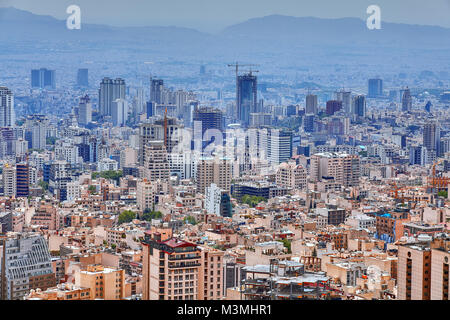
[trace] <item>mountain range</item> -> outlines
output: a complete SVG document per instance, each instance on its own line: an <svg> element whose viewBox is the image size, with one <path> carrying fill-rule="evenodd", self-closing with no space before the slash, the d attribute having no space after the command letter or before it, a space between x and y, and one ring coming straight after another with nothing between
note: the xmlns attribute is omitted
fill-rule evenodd
<svg viewBox="0 0 450 320"><path fill-rule="evenodd" d="M228 27L216 34L205 33L194 29L174 26L123 27L82 23L81 30L67 30L66 21L9 7L0 9L0 40L3 45L1 54L18 53L31 53L35 54L65 50L100 50L107 49L120 50L137 54L144 52L148 55L169 56L179 59L194 57L199 60L208 59L234 61L251 60L258 63L260 59L272 59L286 60L286 64L299 59L317 60L321 57L321 63L335 63L347 60L354 63L361 56L361 63L368 63L377 59L382 63L387 60L402 56L401 61L394 63L419 61L426 62L435 59L448 66L448 51L450 44L450 29L434 26L413 25L383 22L381 30L369 30L366 25L366 21L356 18L326 19L311 17L297 17L273 15L251 19Z"/></svg>

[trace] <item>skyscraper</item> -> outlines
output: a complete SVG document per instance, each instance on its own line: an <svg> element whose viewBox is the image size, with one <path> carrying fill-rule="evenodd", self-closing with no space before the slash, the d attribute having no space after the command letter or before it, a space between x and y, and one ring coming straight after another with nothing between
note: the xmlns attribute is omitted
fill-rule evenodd
<svg viewBox="0 0 450 320"><path fill-rule="evenodd" d="M105 77L102 81L100 85L99 94L99 111L102 116L112 116L111 110L112 102L118 99L125 99L125 92L126 86L124 80L120 78L116 78L115 80Z"/></svg>
<svg viewBox="0 0 450 320"><path fill-rule="evenodd" d="M49 120L46 116L37 114L35 115L31 115L27 116L26 123L26 138L29 143L29 148L38 149L45 149L46 145L46 140L47 128L49 124Z"/></svg>
<svg viewBox="0 0 450 320"><path fill-rule="evenodd" d="M368 97L370 98L374 98L381 97L383 94L383 83L382 79L369 79L368 82Z"/></svg>
<svg viewBox="0 0 450 320"><path fill-rule="evenodd" d="M354 97L352 103L353 114L357 116L358 117L365 117L366 113L366 99L364 95L358 95Z"/></svg>
<svg viewBox="0 0 450 320"><path fill-rule="evenodd" d="M423 132L423 144L429 153L430 152L435 152L437 157L438 156L440 155L440 128L437 122L429 122L424 125Z"/></svg>
<svg viewBox="0 0 450 320"><path fill-rule="evenodd" d="M15 167L8 164L4 164L2 173L3 183L3 195L7 197L15 196L16 194L16 169Z"/></svg>
<svg viewBox="0 0 450 320"><path fill-rule="evenodd" d="M49 70L45 68L40 68L42 69L35 69L31 70L31 87L34 88L48 88L55 89L56 87L56 81L55 70Z"/></svg>
<svg viewBox="0 0 450 320"><path fill-rule="evenodd" d="M338 101L341 101L342 103L342 108L346 114L350 114L351 112L351 92L349 91L342 90L335 93L337 102Z"/></svg>
<svg viewBox="0 0 450 320"><path fill-rule="evenodd" d="M0 87L0 127L13 127L15 124L14 99L14 96L12 92L12 91L5 87Z"/></svg>
<svg viewBox="0 0 450 320"><path fill-rule="evenodd" d="M161 104L162 102L162 93L164 85L164 81L161 79L156 79L150 78L150 102L154 102L158 104Z"/></svg>
<svg viewBox="0 0 450 320"><path fill-rule="evenodd" d="M330 116L342 109L342 101L335 100L331 100L326 102L326 114Z"/></svg>
<svg viewBox="0 0 450 320"><path fill-rule="evenodd" d="M410 93L410 89L408 87L403 91L402 100L402 111L407 112L411 111L412 107L412 98Z"/></svg>
<svg viewBox="0 0 450 320"><path fill-rule="evenodd" d="M128 102L123 99L116 99L116 100L112 102L111 109L111 114L114 127L115 126L121 126L125 125L126 122L128 117Z"/></svg>
<svg viewBox="0 0 450 320"><path fill-rule="evenodd" d="M267 152L266 152L268 159L271 164L277 165L283 162L287 161L292 157L293 147L293 135L292 131L287 130L269 129L267 133L267 143L262 142L263 146L265 144L267 148Z"/></svg>
<svg viewBox="0 0 450 320"><path fill-rule="evenodd" d="M253 75L250 71L248 74L241 75L237 77L237 94L236 101L238 119L244 127L248 126L250 122L250 113L254 113L258 112L257 107L257 77Z"/></svg>
<svg viewBox="0 0 450 320"><path fill-rule="evenodd" d="M81 125L85 125L89 124L92 120L92 105L90 101L90 99L88 95L86 95L80 98L78 116L78 123Z"/></svg>
<svg viewBox="0 0 450 320"><path fill-rule="evenodd" d="M199 108L194 110L193 121L201 124L202 128L202 137L208 129L215 129L221 132L223 131L223 115L221 110L207 107L202 107L204 108Z"/></svg>
<svg viewBox="0 0 450 320"><path fill-rule="evenodd" d="M29 193L29 165L26 163L17 163L16 166L16 196L19 197L28 197Z"/></svg>
<svg viewBox="0 0 450 320"><path fill-rule="evenodd" d="M318 104L317 95L309 94L306 97L306 102L305 113L308 114L312 114L316 115L318 112Z"/></svg>
<svg viewBox="0 0 450 320"><path fill-rule="evenodd" d="M77 86L82 87L87 87L89 86L88 79L88 69L86 68L80 68L82 69L78 69L77 76Z"/></svg>

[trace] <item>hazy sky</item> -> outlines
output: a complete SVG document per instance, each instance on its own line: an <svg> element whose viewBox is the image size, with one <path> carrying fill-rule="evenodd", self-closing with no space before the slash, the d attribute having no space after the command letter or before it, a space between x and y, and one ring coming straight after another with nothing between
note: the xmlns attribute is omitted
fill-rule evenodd
<svg viewBox="0 0 450 320"><path fill-rule="evenodd" d="M75 4L81 7L82 22L123 26L164 25L172 25L195 28L203 31L216 32L229 25L241 22L251 18L275 14L280 14L300 17L305 16L312 16L326 18L355 17L365 19L367 6L374 4L380 6L382 21L416 24L433 25L438 25L450 28L450 0L305 0L0 0L0 6L11 6L38 14L46 14L62 19L67 18L66 9L68 5Z"/></svg>

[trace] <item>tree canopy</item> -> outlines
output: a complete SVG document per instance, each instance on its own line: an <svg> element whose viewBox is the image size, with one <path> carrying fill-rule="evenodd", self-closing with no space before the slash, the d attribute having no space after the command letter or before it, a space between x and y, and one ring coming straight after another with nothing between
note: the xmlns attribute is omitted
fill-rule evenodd
<svg viewBox="0 0 450 320"><path fill-rule="evenodd" d="M162 213L159 211L154 211L149 209L145 209L147 210L144 210L142 217L143 220L150 221L153 219L159 219L162 217Z"/></svg>
<svg viewBox="0 0 450 320"><path fill-rule="evenodd" d="M132 211L128 210L125 210L119 215L118 222L119 225L123 223L131 222L132 220L136 218L136 213Z"/></svg>
<svg viewBox="0 0 450 320"><path fill-rule="evenodd" d="M241 202L247 204L251 207L255 207L258 203L262 202L266 202L268 200L263 197L255 196L245 195L241 198Z"/></svg>

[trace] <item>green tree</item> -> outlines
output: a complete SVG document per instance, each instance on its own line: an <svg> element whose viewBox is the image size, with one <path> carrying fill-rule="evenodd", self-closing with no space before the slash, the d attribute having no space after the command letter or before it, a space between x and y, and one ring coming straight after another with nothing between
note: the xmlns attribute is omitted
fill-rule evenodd
<svg viewBox="0 0 450 320"><path fill-rule="evenodd" d="M448 198L448 192L444 190L438 192L438 196L446 198Z"/></svg>
<svg viewBox="0 0 450 320"><path fill-rule="evenodd" d="M39 187L40 185L42 189L46 191L47 189L48 191L48 182L41 180L39 183Z"/></svg>
<svg viewBox="0 0 450 320"><path fill-rule="evenodd" d="M288 253L291 253L291 241L287 239L283 239L282 242L285 248L286 247L288 249Z"/></svg>
<svg viewBox="0 0 450 320"><path fill-rule="evenodd" d="M55 143L57 139L56 137L47 137L46 140L46 144L49 145L55 145Z"/></svg>
<svg viewBox="0 0 450 320"><path fill-rule="evenodd" d="M154 211L149 209L145 209L142 216L142 220L150 221L153 219L159 219L162 217L162 213L159 211Z"/></svg>
<svg viewBox="0 0 450 320"><path fill-rule="evenodd" d="M313 249L312 255L313 257L317 257L317 251L315 246Z"/></svg>
<svg viewBox="0 0 450 320"><path fill-rule="evenodd" d="M94 172L91 175L92 179L97 179L99 176L105 179L112 180L116 181L118 184L120 179L123 175L123 171L121 170L116 171L112 170L108 170L110 171Z"/></svg>
<svg viewBox="0 0 450 320"><path fill-rule="evenodd" d="M96 193L96 187L94 185L90 185L88 188L88 191L91 193Z"/></svg>
<svg viewBox="0 0 450 320"><path fill-rule="evenodd" d="M267 200L263 197L255 196L245 195L241 198L241 202L247 204L251 207L256 207L257 204L261 202L266 202Z"/></svg>
<svg viewBox="0 0 450 320"><path fill-rule="evenodd" d="M119 215L118 222L119 225L123 223L131 222L132 220L136 218L136 213L132 211L128 210L125 210Z"/></svg>
<svg viewBox="0 0 450 320"><path fill-rule="evenodd" d="M192 216L188 216L184 218L184 222L187 223L194 225L197 223L194 217Z"/></svg>

